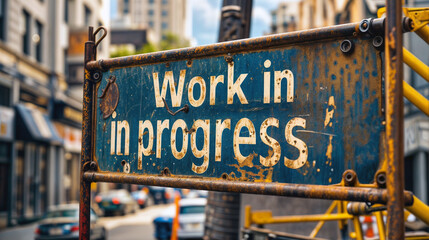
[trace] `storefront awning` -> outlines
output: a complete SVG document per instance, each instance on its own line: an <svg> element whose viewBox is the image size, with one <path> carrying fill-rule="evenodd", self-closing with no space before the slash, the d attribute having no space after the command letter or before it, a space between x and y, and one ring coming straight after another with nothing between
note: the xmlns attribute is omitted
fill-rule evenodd
<svg viewBox="0 0 429 240"><path fill-rule="evenodd" d="M17 114L16 131L16 137L18 140L33 141L49 143L55 145L62 145L63 143L62 139L59 136L49 117L43 114L37 109L31 109L21 104L17 104L16 107Z"/></svg>

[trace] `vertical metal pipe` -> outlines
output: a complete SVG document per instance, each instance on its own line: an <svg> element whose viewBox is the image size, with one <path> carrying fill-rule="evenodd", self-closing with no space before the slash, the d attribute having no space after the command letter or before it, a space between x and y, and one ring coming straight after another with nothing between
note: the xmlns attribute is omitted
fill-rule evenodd
<svg viewBox="0 0 429 240"><path fill-rule="evenodd" d="M404 239L404 173L403 169L404 165L403 152L403 98L402 94L403 90L402 82L403 76L403 57L402 53L403 43L401 15L402 17L402 4L401 0L393 0L391 1L386 1L387 10L386 15L386 42L385 46L386 60L385 72L386 76L386 128L387 150L388 154L387 161L387 182L388 202L387 206L388 214L387 220L388 232L388 239L392 240L399 239Z"/></svg>
<svg viewBox="0 0 429 240"><path fill-rule="evenodd" d="M91 182L84 179L83 174L92 159L93 145L92 147L93 117L92 109L93 105L94 87L90 79L91 78L89 70L85 67L88 61L95 60L95 49L94 51L95 41L93 33L93 28L89 26L88 40L85 44L85 58L84 62L85 66L84 78L83 95L82 140L80 182L80 202L79 225L79 240L88 240L90 237L90 209L91 197L90 186Z"/></svg>
<svg viewBox="0 0 429 240"><path fill-rule="evenodd" d="M240 212L241 196L239 193L227 192L211 192L208 197L208 201L209 203L206 208L206 212L208 216L206 219L205 238L212 239L235 239L239 238L240 228ZM248 38L250 33L250 23L253 0L224 0L221 14L221 18L218 41L220 42ZM223 222L227 219L235 224L226 227L218 224L218 222ZM214 204L222 204L224 213L223 213L218 209L221 209ZM238 209L238 214L225 214L228 213L235 213ZM210 219L214 219L218 221L208 220Z"/></svg>

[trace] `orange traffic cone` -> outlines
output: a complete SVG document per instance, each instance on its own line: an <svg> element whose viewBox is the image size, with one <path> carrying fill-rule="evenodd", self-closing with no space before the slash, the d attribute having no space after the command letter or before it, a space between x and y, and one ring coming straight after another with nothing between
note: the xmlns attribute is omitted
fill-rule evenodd
<svg viewBox="0 0 429 240"><path fill-rule="evenodd" d="M365 232L365 237L373 237L375 236L373 227L372 224L373 226L373 221L371 216L365 216L363 223L366 224L367 228Z"/></svg>

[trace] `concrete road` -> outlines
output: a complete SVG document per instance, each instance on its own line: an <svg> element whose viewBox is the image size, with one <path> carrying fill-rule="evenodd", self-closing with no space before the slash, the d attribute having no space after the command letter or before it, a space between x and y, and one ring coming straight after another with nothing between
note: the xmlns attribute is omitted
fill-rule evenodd
<svg viewBox="0 0 429 240"><path fill-rule="evenodd" d="M151 206L145 209L141 210L134 214L130 214L125 216L109 217L101 217L99 220L105 227L107 231L108 240L154 240L153 233L154 235L154 230L152 222L154 218L160 215L169 205L157 205L155 206ZM5 229L0 231L0 240L30 240L34 239L34 231L37 225L38 224L31 224L29 225L21 226Z"/></svg>

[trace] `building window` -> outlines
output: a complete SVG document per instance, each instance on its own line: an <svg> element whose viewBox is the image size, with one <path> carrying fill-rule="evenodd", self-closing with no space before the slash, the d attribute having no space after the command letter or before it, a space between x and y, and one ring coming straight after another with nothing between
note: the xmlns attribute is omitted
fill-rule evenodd
<svg viewBox="0 0 429 240"><path fill-rule="evenodd" d="M9 162L11 161L10 158L10 145L7 143L0 142L0 192L2 193L2 197L0 199L0 212L3 212L8 210L7 205L9 198L9 175L10 167Z"/></svg>
<svg viewBox="0 0 429 240"><path fill-rule="evenodd" d="M65 0L64 5L65 3L64 8L64 22L67 23L69 22L69 12L68 14L69 6L69 1L67 0Z"/></svg>
<svg viewBox="0 0 429 240"><path fill-rule="evenodd" d="M154 4L154 0L149 0L149 4Z"/></svg>
<svg viewBox="0 0 429 240"><path fill-rule="evenodd" d="M38 21L36 21L36 34L33 35L32 39L35 44L35 49L36 59L38 62L42 62L42 44L43 28L43 24Z"/></svg>
<svg viewBox="0 0 429 240"><path fill-rule="evenodd" d="M168 3L168 0L162 0L162 4L165 5L169 4Z"/></svg>
<svg viewBox="0 0 429 240"><path fill-rule="evenodd" d="M90 25L91 17L91 10L86 6L83 7L86 9L84 9L85 14L84 18L85 16L84 22L86 26L89 26Z"/></svg>
<svg viewBox="0 0 429 240"><path fill-rule="evenodd" d="M31 33L30 24L30 15L27 11L23 10L24 31L23 33L22 40L22 45L23 53L27 55L31 54L30 53L30 31Z"/></svg>
<svg viewBox="0 0 429 240"><path fill-rule="evenodd" d="M148 9L148 14L149 16L153 16L154 14L154 10L150 9L149 11Z"/></svg>
<svg viewBox="0 0 429 240"><path fill-rule="evenodd" d="M162 29L164 30L168 29L168 24L166 22L162 22Z"/></svg>
<svg viewBox="0 0 429 240"><path fill-rule="evenodd" d="M64 74L66 77L66 81L68 81L69 76L68 61L68 49L64 49L64 53L63 51L64 57Z"/></svg>
<svg viewBox="0 0 429 240"><path fill-rule="evenodd" d="M10 88L2 85L0 85L0 105L5 106L10 106Z"/></svg>
<svg viewBox="0 0 429 240"><path fill-rule="evenodd" d="M6 0L0 0L0 40L5 40L5 20L6 18L5 13L6 15L5 8L5 4Z"/></svg>
<svg viewBox="0 0 429 240"><path fill-rule="evenodd" d="M123 3L123 12L124 14L128 14L129 12L129 0L124 0Z"/></svg>
<svg viewBox="0 0 429 240"><path fill-rule="evenodd" d="M149 21L149 27L153 28L154 26L154 22L153 21Z"/></svg>
<svg viewBox="0 0 429 240"><path fill-rule="evenodd" d="M168 12L165 10L162 11L162 16L164 17L168 16Z"/></svg>

